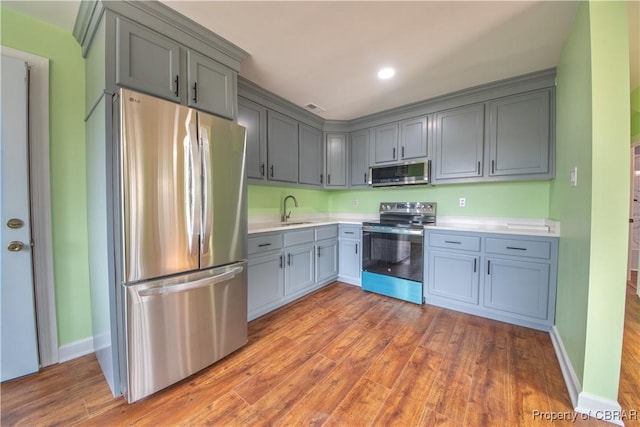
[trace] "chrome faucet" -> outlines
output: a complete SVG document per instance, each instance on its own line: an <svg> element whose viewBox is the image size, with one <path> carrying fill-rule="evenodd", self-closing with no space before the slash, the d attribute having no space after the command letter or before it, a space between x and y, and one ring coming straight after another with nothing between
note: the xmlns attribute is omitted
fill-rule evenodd
<svg viewBox="0 0 640 427"><path fill-rule="evenodd" d="M284 198L283 205L283 212L281 216L281 222L286 222L289 218L291 214L290 210L287 214L287 200L291 198L294 202L295 207L298 207L298 203L296 199L293 195L289 195Z"/></svg>

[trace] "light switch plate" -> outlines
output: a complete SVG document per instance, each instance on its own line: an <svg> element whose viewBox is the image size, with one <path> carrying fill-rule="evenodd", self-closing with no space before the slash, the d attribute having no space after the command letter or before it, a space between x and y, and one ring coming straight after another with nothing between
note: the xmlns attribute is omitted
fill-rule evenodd
<svg viewBox="0 0 640 427"><path fill-rule="evenodd" d="M575 187L577 186L577 166L574 166L570 171L570 186Z"/></svg>

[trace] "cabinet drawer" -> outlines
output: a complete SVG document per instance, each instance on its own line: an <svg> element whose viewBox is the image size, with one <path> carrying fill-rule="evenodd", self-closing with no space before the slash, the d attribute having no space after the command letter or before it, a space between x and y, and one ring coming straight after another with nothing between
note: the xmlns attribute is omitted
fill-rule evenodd
<svg viewBox="0 0 640 427"><path fill-rule="evenodd" d="M285 247L292 246L305 243L312 243L314 240L314 228L306 228L306 229L295 231L286 232L284 235L284 243Z"/></svg>
<svg viewBox="0 0 640 427"><path fill-rule="evenodd" d="M350 225L341 225L339 228L339 237L341 238L360 239L361 235L361 228L360 226Z"/></svg>
<svg viewBox="0 0 640 427"><path fill-rule="evenodd" d="M248 255L250 255L265 252L282 248L282 234L271 234L269 235L262 235L248 238Z"/></svg>
<svg viewBox="0 0 640 427"><path fill-rule="evenodd" d="M338 234L338 225L331 225L329 226L325 226L316 228L315 233L315 240L323 240L333 238L337 238Z"/></svg>
<svg viewBox="0 0 640 427"><path fill-rule="evenodd" d="M436 247L472 251L480 251L480 237L476 236L466 236L450 234L430 233L428 243L430 247Z"/></svg>
<svg viewBox="0 0 640 427"><path fill-rule="evenodd" d="M485 251L489 253L538 258L549 259L551 254L551 242L547 241L539 241L515 239L486 238L486 244Z"/></svg>

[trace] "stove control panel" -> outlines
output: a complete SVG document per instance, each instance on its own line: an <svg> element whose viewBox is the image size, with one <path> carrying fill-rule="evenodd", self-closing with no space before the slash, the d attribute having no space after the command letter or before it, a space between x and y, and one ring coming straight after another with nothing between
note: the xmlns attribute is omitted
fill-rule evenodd
<svg viewBox="0 0 640 427"><path fill-rule="evenodd" d="M384 202L380 204L379 213L395 213L418 214L436 214L436 202Z"/></svg>

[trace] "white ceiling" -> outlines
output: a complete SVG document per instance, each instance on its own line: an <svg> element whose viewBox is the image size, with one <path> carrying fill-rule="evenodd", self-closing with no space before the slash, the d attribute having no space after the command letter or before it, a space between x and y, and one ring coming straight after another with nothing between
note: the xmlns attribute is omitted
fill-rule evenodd
<svg viewBox="0 0 640 427"><path fill-rule="evenodd" d="M319 115L327 119L347 120L499 79L556 66L565 40L576 13L578 2L542 1L353 1L189 1L161 0L167 5L244 49L251 55L242 64L241 75L270 91L298 105L313 103L327 109ZM78 8L79 1L3 1L1 5L71 32ZM640 86L639 67L640 61L639 32L640 1L629 1L631 68L630 88ZM394 66L398 72L391 81L379 81L375 75L380 66Z"/></svg>

